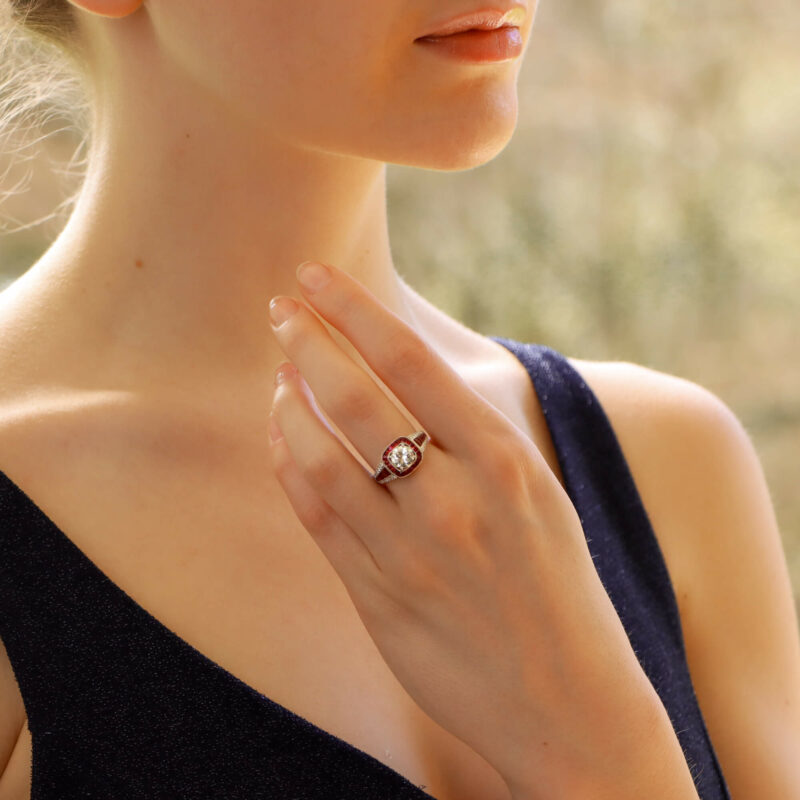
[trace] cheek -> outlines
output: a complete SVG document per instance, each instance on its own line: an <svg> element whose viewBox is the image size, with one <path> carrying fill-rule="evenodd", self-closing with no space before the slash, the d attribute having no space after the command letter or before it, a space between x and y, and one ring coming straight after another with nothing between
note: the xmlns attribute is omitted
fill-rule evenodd
<svg viewBox="0 0 800 800"><path fill-rule="evenodd" d="M190 77L245 116L265 121L274 133L284 126L287 134L298 135L325 120L335 126L337 117L350 120L351 127L370 115L376 98L385 98L392 70L386 48L381 46L388 22L377 18L381 8L387 15L392 3L361 0L294 0L290 3L274 0L242 0L226 5L217 0L174 0L154 6L152 13L161 45Z"/></svg>

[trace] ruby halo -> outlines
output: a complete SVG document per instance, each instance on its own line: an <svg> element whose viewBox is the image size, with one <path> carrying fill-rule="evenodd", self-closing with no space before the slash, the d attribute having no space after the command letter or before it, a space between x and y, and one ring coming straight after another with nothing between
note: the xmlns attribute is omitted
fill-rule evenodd
<svg viewBox="0 0 800 800"><path fill-rule="evenodd" d="M414 471L421 463L422 451L416 443L406 436L401 436L394 440L385 450L382 456L382 461L388 470L398 477L407 475Z"/></svg>

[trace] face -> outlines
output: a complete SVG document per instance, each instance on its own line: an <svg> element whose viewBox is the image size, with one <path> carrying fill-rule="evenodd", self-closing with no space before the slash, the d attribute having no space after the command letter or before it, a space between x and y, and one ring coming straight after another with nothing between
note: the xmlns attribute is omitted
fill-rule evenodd
<svg viewBox="0 0 800 800"><path fill-rule="evenodd" d="M513 133L517 117L517 80L522 58L486 64L459 62L414 41L451 17L482 7L474 0L302 0L241 0L223 3L214 0L144 0L160 52L180 71L238 116L246 117L274 137L301 146L387 162L444 170L466 169L484 163L501 151ZM528 0L526 16L519 29L526 49L529 42L536 0ZM497 6L510 9L508 0Z"/></svg>

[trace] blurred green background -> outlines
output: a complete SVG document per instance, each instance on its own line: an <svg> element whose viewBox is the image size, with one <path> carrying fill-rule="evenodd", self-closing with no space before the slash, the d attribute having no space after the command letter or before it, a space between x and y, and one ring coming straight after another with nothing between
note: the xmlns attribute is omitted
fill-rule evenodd
<svg viewBox="0 0 800 800"><path fill-rule="evenodd" d="M520 78L520 119L514 138L492 163L466 172L448 173L389 166L389 202L394 257L406 280L439 307L481 332L546 343L567 355L586 359L631 361L693 380L715 392L737 413L755 443L768 477L800 610L800 204L800 13L796 0L697 0L686 2L547 0L541 6ZM0 288L26 269L52 240L65 219L59 215L12 233L7 230L49 216L75 186L74 178L60 173L75 148L74 133L50 134L38 159L0 173L5 191L21 181L16 193L0 209L7 232L0 236Z"/></svg>

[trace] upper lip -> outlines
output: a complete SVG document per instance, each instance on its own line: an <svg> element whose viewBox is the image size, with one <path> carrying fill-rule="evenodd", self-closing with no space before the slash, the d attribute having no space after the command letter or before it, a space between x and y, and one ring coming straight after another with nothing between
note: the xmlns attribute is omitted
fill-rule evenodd
<svg viewBox="0 0 800 800"><path fill-rule="evenodd" d="M469 30L491 30L506 26L520 26L526 17L526 9L524 5L516 4L504 10L493 8L486 8L456 16L436 26L434 30L419 38L445 36Z"/></svg>

